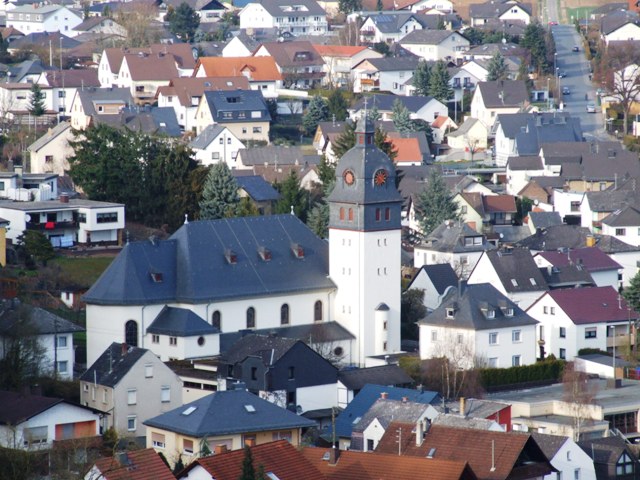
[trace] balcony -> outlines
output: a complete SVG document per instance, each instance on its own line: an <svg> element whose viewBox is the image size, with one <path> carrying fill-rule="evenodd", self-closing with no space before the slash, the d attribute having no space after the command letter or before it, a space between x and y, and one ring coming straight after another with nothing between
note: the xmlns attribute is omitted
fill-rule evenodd
<svg viewBox="0 0 640 480"><path fill-rule="evenodd" d="M634 336L626 334L618 334L614 336L607 336L607 348L613 348L615 339L615 345L616 349L628 347L631 341L631 346L635 345L634 344Z"/></svg>
<svg viewBox="0 0 640 480"><path fill-rule="evenodd" d="M360 82L363 87L367 86L368 87L378 87L379 85L379 80L371 79L361 79Z"/></svg>
<svg viewBox="0 0 640 480"><path fill-rule="evenodd" d="M361 33L362 36L367 37L371 37L375 36L375 30L362 30Z"/></svg>
<svg viewBox="0 0 640 480"><path fill-rule="evenodd" d="M77 222L70 220L71 221L51 222L36 223L34 222L27 222L26 226L27 230L46 231L54 231L64 229L77 228Z"/></svg>

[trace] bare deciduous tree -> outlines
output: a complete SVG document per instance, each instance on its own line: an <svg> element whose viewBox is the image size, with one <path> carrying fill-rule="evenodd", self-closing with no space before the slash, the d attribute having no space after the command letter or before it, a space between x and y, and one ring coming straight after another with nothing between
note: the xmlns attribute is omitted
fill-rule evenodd
<svg viewBox="0 0 640 480"><path fill-rule="evenodd" d="M564 366L563 380L563 399L566 403L570 411L573 423L573 440L577 442L580 438L583 426L592 420L589 414L593 406L597 391L597 386L594 382L589 382L588 375L584 372L577 370L573 362L569 362Z"/></svg>
<svg viewBox="0 0 640 480"><path fill-rule="evenodd" d="M621 45L609 46L606 50L602 58L600 68L601 75L607 88L608 95L622 106L624 123L623 124L625 136L628 132L628 118L632 106L640 97L640 53L629 41L629 45Z"/></svg>
<svg viewBox="0 0 640 480"><path fill-rule="evenodd" d="M138 0L121 4L116 14L116 20L127 32L127 37L126 46L135 48L148 46L159 41L160 34L158 28L153 23L154 19L157 15L157 8L153 2L148 0Z"/></svg>

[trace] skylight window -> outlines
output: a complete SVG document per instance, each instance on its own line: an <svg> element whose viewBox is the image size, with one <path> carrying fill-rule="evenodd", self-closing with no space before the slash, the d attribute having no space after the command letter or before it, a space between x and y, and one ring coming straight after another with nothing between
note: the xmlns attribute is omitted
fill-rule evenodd
<svg viewBox="0 0 640 480"><path fill-rule="evenodd" d="M516 279L511 279L511 282L514 287L518 287L518 283Z"/></svg>
<svg viewBox="0 0 640 480"><path fill-rule="evenodd" d="M427 458L434 458L436 452L436 448L431 448L428 453L427 456Z"/></svg>
<svg viewBox="0 0 640 480"><path fill-rule="evenodd" d="M531 278L529 279L532 286L537 286L537 284L534 278Z"/></svg>
<svg viewBox="0 0 640 480"><path fill-rule="evenodd" d="M255 413L256 411L255 407L254 406L249 404L245 404L244 406L245 410L249 413Z"/></svg>
<svg viewBox="0 0 640 480"><path fill-rule="evenodd" d="M354 425L358 423L361 419L361 416L357 416L359 417L356 417L352 423Z"/></svg>
<svg viewBox="0 0 640 480"><path fill-rule="evenodd" d="M163 274L160 272L150 272L150 274L151 278L154 283L162 283L163 281Z"/></svg>
<svg viewBox="0 0 640 480"><path fill-rule="evenodd" d="M197 408L196 406L191 406L182 412L182 415L187 416L193 413Z"/></svg>

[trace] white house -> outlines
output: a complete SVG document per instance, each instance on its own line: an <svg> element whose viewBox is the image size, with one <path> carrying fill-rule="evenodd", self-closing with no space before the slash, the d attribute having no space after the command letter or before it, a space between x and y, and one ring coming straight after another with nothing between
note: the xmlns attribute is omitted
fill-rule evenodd
<svg viewBox="0 0 640 480"><path fill-rule="evenodd" d="M353 68L364 60L385 57L382 54L364 46L349 46L331 45L313 44L314 48L322 58L324 62L324 69L325 75L323 79L323 84L328 85L342 87L348 87L352 85L353 81Z"/></svg>
<svg viewBox="0 0 640 480"><path fill-rule="evenodd" d="M516 22L526 25L530 23L532 11L531 4L522 3L517 0L511 0L499 2L492 0L484 3L470 5L469 14L472 27L481 26L496 20L503 22Z"/></svg>
<svg viewBox="0 0 640 480"><path fill-rule="evenodd" d="M586 348L612 352L614 345L621 347L633 344L633 335L630 336L629 328L639 316L613 287L587 287L575 289L562 289L552 290L546 293L527 309L527 313L540 322L537 338L543 347L540 353L545 355L554 354L557 358L571 360L578 355L579 350Z"/></svg>
<svg viewBox="0 0 640 480"><path fill-rule="evenodd" d="M415 30L398 40L401 46L412 53L428 61L435 61L442 60L446 62L455 62L460 59L464 58L465 52L469 49L470 45L469 40L459 33L455 31L445 30L434 30L423 29L419 30Z"/></svg>
<svg viewBox="0 0 640 480"><path fill-rule="evenodd" d="M25 34L37 32L60 32L67 36L72 37L79 33L73 30L77 26L83 21L81 14L62 5L45 5L36 3L17 6L7 12L6 26L14 28Z"/></svg>
<svg viewBox="0 0 640 480"><path fill-rule="evenodd" d="M230 169L237 168L236 161L240 149L246 148L244 144L226 127L219 124L213 124L206 127L189 145L193 150L197 161L201 164L206 166L221 162L225 162Z"/></svg>
<svg viewBox="0 0 640 480"><path fill-rule="evenodd" d="M51 109L55 112L62 116L70 116L72 101L77 91L84 89L101 87L96 69L69 69L65 70L44 71L36 81L43 89L51 91Z"/></svg>
<svg viewBox="0 0 640 480"><path fill-rule="evenodd" d="M352 68L353 84L354 92L387 91L397 95L404 95L406 90L406 84L412 77L419 63L418 57L383 57L379 58L371 58L361 61Z"/></svg>
<svg viewBox="0 0 640 480"><path fill-rule="evenodd" d="M75 138L73 131L69 122L63 122L50 129L28 147L29 155L29 172L36 174L54 173L60 176L64 176L68 173L69 167L68 158L74 154L73 149L69 146L69 141L73 141Z"/></svg>
<svg viewBox="0 0 640 480"><path fill-rule="evenodd" d="M410 12L396 12L388 11L383 14L375 13L367 16L364 20L360 29L360 41L367 44L373 44L382 42L387 43L395 43L414 30L420 30L425 27L417 15Z"/></svg>
<svg viewBox="0 0 640 480"><path fill-rule="evenodd" d="M441 263L443 264L423 265L407 287L407 290L415 289L424 291L424 297L423 302L429 313L439 307L446 297L452 294L458 288L458 278L453 269L448 263Z"/></svg>
<svg viewBox="0 0 640 480"><path fill-rule="evenodd" d="M612 42L624 42L640 40L640 23L637 12L630 10L619 10L611 13L602 18L600 24L600 28L601 36L606 45Z"/></svg>
<svg viewBox="0 0 640 480"><path fill-rule="evenodd" d="M603 234L612 236L624 242L634 246L640 246L640 209L629 206L622 206L622 208L618 209L604 218L601 223Z"/></svg>
<svg viewBox="0 0 640 480"><path fill-rule="evenodd" d="M516 304L489 283L466 286L458 295L453 295L436 309L419 322L420 358L425 359L445 356L454 362L455 368L465 369L480 365L495 368L502 368L533 364L536 360L536 328L537 322Z"/></svg>
<svg viewBox="0 0 640 480"><path fill-rule="evenodd" d="M267 0L260 2L251 2L246 4L239 13L240 29L257 28L277 28L281 31L287 31L294 35L326 35L328 31L328 26L326 12L318 3L312 0Z"/></svg>
<svg viewBox="0 0 640 480"><path fill-rule="evenodd" d="M397 100L403 104L409 111L412 119L421 119L430 124L441 115L448 115L448 109L443 103L430 96L411 96L411 97L386 94L375 94L367 98L367 110L376 107L380 116L380 120L385 121L389 121L393 120L393 104ZM365 99L360 99L356 103L349 111L350 117L353 119L361 118L364 113Z"/></svg>
<svg viewBox="0 0 640 480"><path fill-rule="evenodd" d="M490 130L494 123L496 116L501 113L517 113L527 105L529 101L529 95L524 81L515 81L502 80L490 82L480 82L474 93L471 104L471 117L481 120Z"/></svg>
<svg viewBox="0 0 640 480"><path fill-rule="evenodd" d="M557 472L544 476L542 480L557 480L560 478L586 480L597 480L593 459L577 444L569 437L533 432L532 434L534 439Z"/></svg>

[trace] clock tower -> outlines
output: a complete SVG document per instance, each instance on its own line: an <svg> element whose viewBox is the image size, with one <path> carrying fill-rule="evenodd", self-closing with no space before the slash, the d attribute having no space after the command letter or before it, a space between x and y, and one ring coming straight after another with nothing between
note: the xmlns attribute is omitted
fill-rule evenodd
<svg viewBox="0 0 640 480"><path fill-rule="evenodd" d="M401 258L401 212L402 198L396 187L396 174L394 165L387 155L374 145L374 123L365 115L357 123L355 131L356 145L337 162L335 187L328 199L330 207L329 233L330 275L337 287L332 307L334 317L357 338L353 361L364 366L365 357L400 351Z"/></svg>

